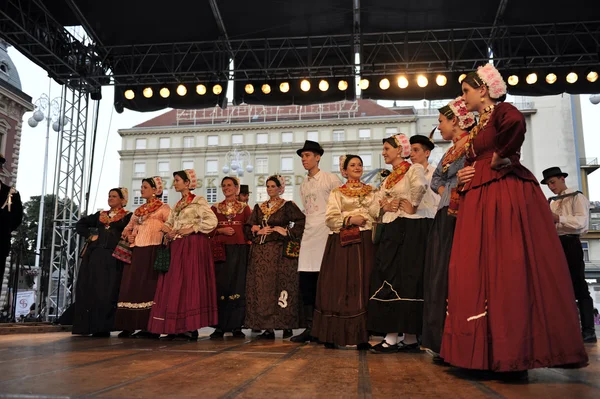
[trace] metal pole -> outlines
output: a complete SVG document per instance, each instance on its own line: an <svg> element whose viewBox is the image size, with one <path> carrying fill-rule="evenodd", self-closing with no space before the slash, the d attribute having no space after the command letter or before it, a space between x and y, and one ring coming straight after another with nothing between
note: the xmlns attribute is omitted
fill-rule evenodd
<svg viewBox="0 0 600 399"><path fill-rule="evenodd" d="M40 254L43 236L44 209L46 190L47 181L48 165L49 143L49 139L51 118L50 115L46 115L47 124L46 137L45 152L44 159L43 176L42 189L40 201L40 204L36 245L35 267L39 269L40 263Z"/></svg>

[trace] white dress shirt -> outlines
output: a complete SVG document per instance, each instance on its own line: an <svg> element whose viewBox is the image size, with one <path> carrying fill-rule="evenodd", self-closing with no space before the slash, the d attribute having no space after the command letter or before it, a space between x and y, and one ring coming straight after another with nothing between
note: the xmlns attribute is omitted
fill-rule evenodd
<svg viewBox="0 0 600 399"><path fill-rule="evenodd" d="M320 171L313 177L308 176L301 185L300 192L306 218L305 227L301 243L298 264L298 271L305 272L319 272L321 267L322 260L330 231L326 224L326 213L329 196L333 189L341 186L341 180L335 175L324 171Z"/></svg>
<svg viewBox="0 0 600 399"><path fill-rule="evenodd" d="M552 201L550 204L551 211L559 216L559 222L555 224L557 229L558 235L581 235L587 233L589 226L589 212L590 204L587 198L582 194L575 195ZM567 189L562 192L558 195L563 195L575 192L577 190Z"/></svg>
<svg viewBox="0 0 600 399"><path fill-rule="evenodd" d="M427 190L419 206L419 208L424 215L428 218L434 218L438 208L441 196L432 190L431 189L431 181L436 168L429 163L425 173L428 185Z"/></svg>

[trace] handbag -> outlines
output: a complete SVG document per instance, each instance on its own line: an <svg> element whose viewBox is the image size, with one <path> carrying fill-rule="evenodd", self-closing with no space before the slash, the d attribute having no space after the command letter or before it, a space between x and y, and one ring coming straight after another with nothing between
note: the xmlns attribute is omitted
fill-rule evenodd
<svg viewBox="0 0 600 399"><path fill-rule="evenodd" d="M340 242L342 247L362 242L360 228L357 226L351 226L349 227L341 228L339 233L340 237Z"/></svg>
<svg viewBox="0 0 600 399"><path fill-rule="evenodd" d="M162 243L157 250L156 256L153 267L156 271L164 273L168 272L170 264L170 249L168 244Z"/></svg>
<svg viewBox="0 0 600 399"><path fill-rule="evenodd" d="M225 262L226 260L226 255L225 244L222 242L212 238L211 242L211 246L213 258L214 262Z"/></svg>
<svg viewBox="0 0 600 399"><path fill-rule="evenodd" d="M372 224L372 240L373 244L379 244L381 240L385 226L385 223L382 222L382 219L384 212L382 208L378 217Z"/></svg>
<svg viewBox="0 0 600 399"><path fill-rule="evenodd" d="M127 264L131 264L132 254L132 249L129 243L125 240L121 239L118 243L112 255L115 258Z"/></svg>
<svg viewBox="0 0 600 399"><path fill-rule="evenodd" d="M287 258L294 259L298 259L300 252L300 240L296 239L293 235L289 229L287 229L288 235L285 237L283 249L283 256Z"/></svg>

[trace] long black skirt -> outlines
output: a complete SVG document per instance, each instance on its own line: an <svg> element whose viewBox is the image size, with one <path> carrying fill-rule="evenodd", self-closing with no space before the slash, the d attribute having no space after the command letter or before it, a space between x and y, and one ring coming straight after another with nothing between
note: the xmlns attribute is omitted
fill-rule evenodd
<svg viewBox="0 0 600 399"><path fill-rule="evenodd" d="M423 274L428 233L433 219L422 218L418 219L398 218L392 222L385 224L383 233L377 249L374 268L371 277L367 324L369 330L382 333L390 333L397 332L413 334L421 334L423 318Z"/></svg>
<svg viewBox="0 0 600 399"><path fill-rule="evenodd" d="M226 259L224 262L215 262L215 273L217 293L218 309L218 327L224 331L229 332L241 328L245 320L246 298L246 276L249 250L248 245L242 244L235 245L225 245Z"/></svg>
<svg viewBox="0 0 600 399"><path fill-rule="evenodd" d="M435 352L440 352L446 313L448 289L448 270L456 220L455 216L448 215L448 207L444 207L437 212L429 235L424 274L424 306L423 313L422 346Z"/></svg>
<svg viewBox="0 0 600 399"><path fill-rule="evenodd" d="M76 284L76 292L72 334L91 334L113 331L123 267L122 263L112 256L114 249L109 249L94 247L88 249L81 264Z"/></svg>

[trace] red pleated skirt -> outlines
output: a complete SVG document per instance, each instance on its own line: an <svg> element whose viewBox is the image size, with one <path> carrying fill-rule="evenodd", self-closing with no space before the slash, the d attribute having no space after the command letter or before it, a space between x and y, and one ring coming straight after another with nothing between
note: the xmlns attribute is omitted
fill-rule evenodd
<svg viewBox="0 0 600 399"><path fill-rule="evenodd" d="M465 368L499 371L518 371L541 367L565 365L586 365L588 359L583 344L574 294L566 261L547 202L538 184L532 181L525 181L513 175L507 176L468 191L461 199L449 268L448 289L448 310L442 343L441 356L452 365Z"/></svg>
<svg viewBox="0 0 600 399"><path fill-rule="evenodd" d="M213 259L208 238L202 234L194 234L174 241L170 244L171 258L168 272L161 274L158 280L154 301L148 325L148 331L160 334L176 334L192 331L218 323L215 276Z"/></svg>

